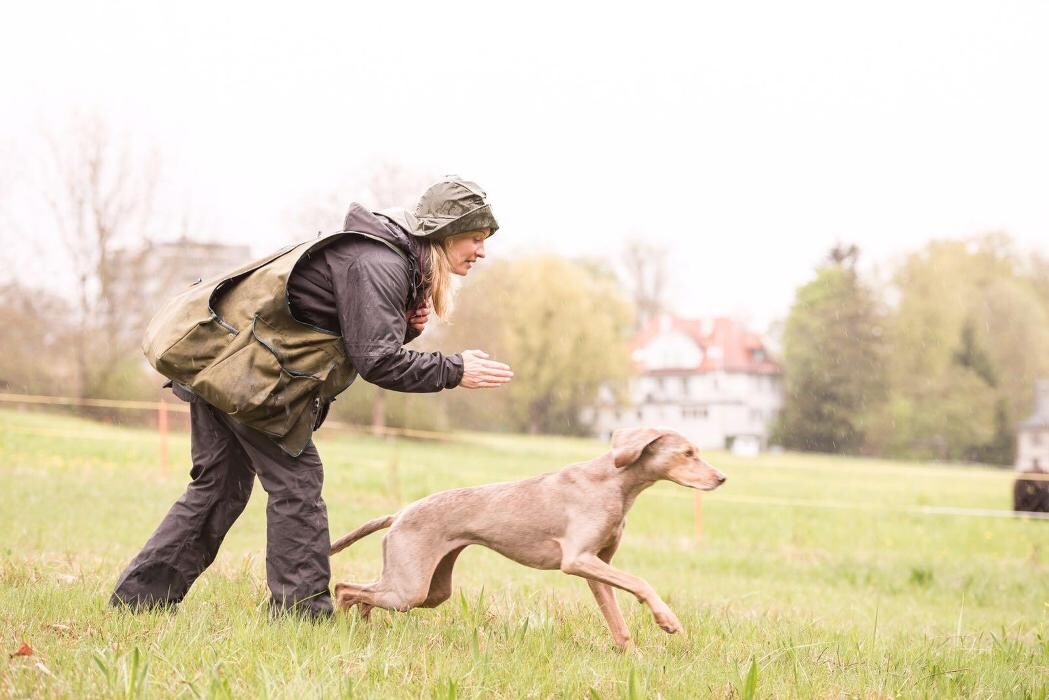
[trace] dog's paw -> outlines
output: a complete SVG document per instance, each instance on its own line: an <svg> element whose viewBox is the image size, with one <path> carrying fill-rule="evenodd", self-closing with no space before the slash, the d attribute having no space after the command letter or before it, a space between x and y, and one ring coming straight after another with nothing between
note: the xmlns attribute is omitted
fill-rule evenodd
<svg viewBox="0 0 1049 700"><path fill-rule="evenodd" d="M349 587L343 584L337 584L334 589L335 605L341 610L346 611L353 605L352 594L349 589Z"/></svg>
<svg viewBox="0 0 1049 700"><path fill-rule="evenodd" d="M616 640L616 647L623 654L636 657L640 657L641 653L637 645L631 638L628 637L625 639Z"/></svg>
<svg viewBox="0 0 1049 700"><path fill-rule="evenodd" d="M655 612L654 614L657 625L666 632L671 634L683 632L683 627L673 612L668 609L664 611Z"/></svg>

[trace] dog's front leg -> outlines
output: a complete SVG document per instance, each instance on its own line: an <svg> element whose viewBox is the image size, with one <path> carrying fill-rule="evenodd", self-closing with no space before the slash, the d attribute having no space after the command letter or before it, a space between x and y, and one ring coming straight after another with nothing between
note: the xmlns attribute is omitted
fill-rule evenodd
<svg viewBox="0 0 1049 700"><path fill-rule="evenodd" d="M617 646L625 650L632 646L632 640L624 618L616 600L612 586L593 579L587 579L587 583L590 588L611 632Z"/></svg>
<svg viewBox="0 0 1049 700"><path fill-rule="evenodd" d="M587 583L593 594L601 612L608 625L616 644L622 649L627 650L633 647L632 639L621 610L616 599L613 588L607 584L593 579L587 579ZM599 552L598 556L604 563L609 563L617 550L619 541L617 537L614 542Z"/></svg>
<svg viewBox="0 0 1049 700"><path fill-rule="evenodd" d="M628 591L649 607L658 625L669 634L683 631L683 627L673 612L650 585L644 579L616 569L592 553L583 553L564 560L561 566L563 572L607 584Z"/></svg>

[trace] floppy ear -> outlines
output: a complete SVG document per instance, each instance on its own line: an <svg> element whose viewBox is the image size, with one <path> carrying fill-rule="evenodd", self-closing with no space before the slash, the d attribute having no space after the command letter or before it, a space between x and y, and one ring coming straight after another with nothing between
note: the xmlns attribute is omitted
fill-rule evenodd
<svg viewBox="0 0 1049 700"><path fill-rule="evenodd" d="M612 453L614 464L617 468L623 468L637 461L646 447L661 436L666 435L665 431L652 428L633 428L629 429L621 429L614 432L612 436Z"/></svg>

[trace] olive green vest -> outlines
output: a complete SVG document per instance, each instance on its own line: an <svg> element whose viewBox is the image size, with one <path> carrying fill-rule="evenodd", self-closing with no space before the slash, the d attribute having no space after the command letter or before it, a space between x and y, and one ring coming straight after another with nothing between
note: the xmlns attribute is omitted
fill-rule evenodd
<svg viewBox="0 0 1049 700"><path fill-rule="evenodd" d="M242 423L272 437L285 452L298 457L309 442L321 404L331 400L351 384L356 374L345 352L341 335L300 322L292 316L287 294L287 279L300 258L352 232L384 243L403 256L403 252L384 240L363 233L343 231L289 247L238 269L195 284L168 301L150 322L141 347L148 361L161 374L188 387L197 396Z"/></svg>

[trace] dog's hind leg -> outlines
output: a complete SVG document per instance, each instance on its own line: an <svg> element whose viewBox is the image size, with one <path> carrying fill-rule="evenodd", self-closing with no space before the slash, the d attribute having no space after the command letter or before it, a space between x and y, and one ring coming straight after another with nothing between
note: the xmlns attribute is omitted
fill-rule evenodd
<svg viewBox="0 0 1049 700"><path fill-rule="evenodd" d="M453 568L457 558L467 545L463 545L447 553L440 561L432 576L428 593L426 599L419 607L433 608L448 600L451 594L451 584Z"/></svg>
<svg viewBox="0 0 1049 700"><path fill-rule="evenodd" d="M383 569L379 580L366 585L338 584L335 589L339 607L346 610L353 605L360 605L362 614L366 616L370 606L403 612L421 605L427 600L434 573L447 551L410 530L393 529L383 539Z"/></svg>

